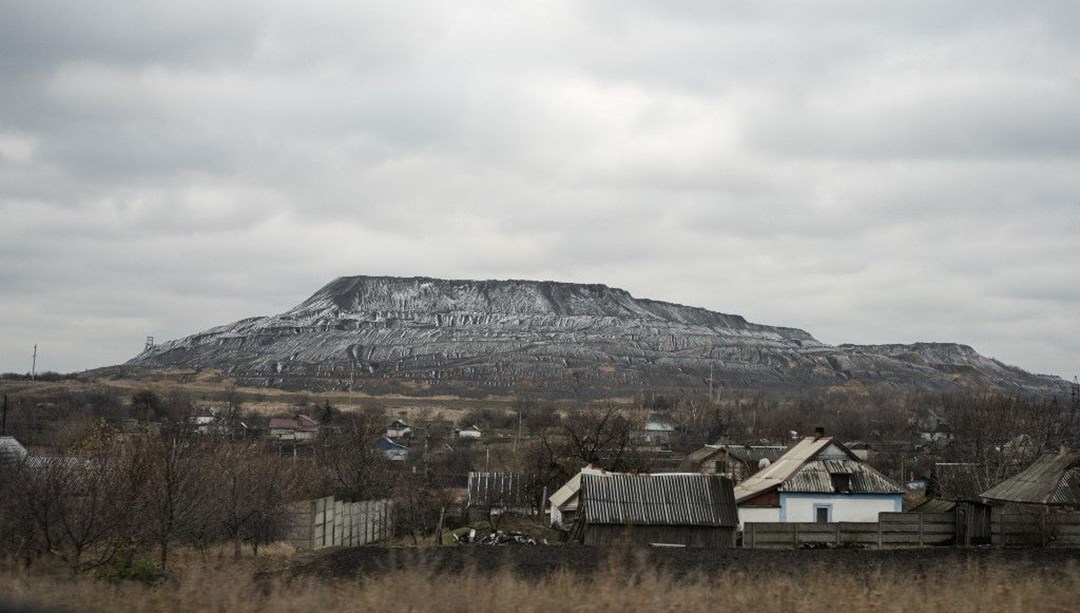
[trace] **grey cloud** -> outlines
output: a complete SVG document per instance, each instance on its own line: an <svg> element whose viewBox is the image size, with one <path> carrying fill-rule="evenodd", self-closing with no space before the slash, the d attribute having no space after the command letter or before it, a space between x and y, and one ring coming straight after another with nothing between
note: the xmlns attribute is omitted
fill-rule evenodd
<svg viewBox="0 0 1080 613"><path fill-rule="evenodd" d="M108 1L92 4L6 3L0 14L0 370L21 370L32 342L41 342L50 368L70 370L120 361L137 352L146 333L169 339L241 317L285 311L334 276L365 273L487 278L538 278L607 283L638 295L742 314L753 321L803 327L826 342L957 340L1024 368L1070 375L1080 352L1062 331L1075 324L1078 303L1069 283L1080 260L1079 151L1076 3L934 2L640 2L470 3L315 2L133 3Z"/></svg>

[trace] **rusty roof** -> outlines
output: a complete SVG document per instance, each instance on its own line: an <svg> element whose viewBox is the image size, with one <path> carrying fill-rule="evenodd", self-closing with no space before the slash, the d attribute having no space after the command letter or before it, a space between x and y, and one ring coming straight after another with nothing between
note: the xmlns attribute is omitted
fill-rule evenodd
<svg viewBox="0 0 1080 613"><path fill-rule="evenodd" d="M602 476L585 473L581 475L581 507L587 523L592 524L696 526L735 527L739 522L730 479L721 476L693 474L656 474L650 475L610 474Z"/></svg>
<svg viewBox="0 0 1080 613"><path fill-rule="evenodd" d="M857 460L844 459L838 460L810 460L780 485L779 490L783 492L814 493L883 494L902 494L903 490L873 468ZM837 483L832 475L847 475L844 484Z"/></svg>
<svg viewBox="0 0 1080 613"><path fill-rule="evenodd" d="M1080 454L1067 452L1044 454L1025 470L983 492L981 496L986 499L1004 502L1065 506L1080 506L1077 494L1080 490Z"/></svg>

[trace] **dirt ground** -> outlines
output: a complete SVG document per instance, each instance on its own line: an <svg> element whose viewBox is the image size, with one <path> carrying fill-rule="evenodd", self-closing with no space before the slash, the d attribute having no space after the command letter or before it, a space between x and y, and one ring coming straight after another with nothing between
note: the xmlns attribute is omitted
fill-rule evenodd
<svg viewBox="0 0 1080 613"><path fill-rule="evenodd" d="M635 573L647 571L678 577L735 573L749 577L800 573L840 572L869 576L884 571L916 579L965 567L991 565L1015 573L1050 575L1075 574L1080 565L1080 549L934 548L878 551L868 550L810 550L782 551L734 549L712 550L665 548L604 548L579 545L542 546L516 545L467 545L465 546L421 549L398 549L371 547L332 550L306 559L291 569L291 574L327 577L350 577L419 569L432 574L471 572L486 574L507 571L522 577L541 577L563 570L576 574Z"/></svg>

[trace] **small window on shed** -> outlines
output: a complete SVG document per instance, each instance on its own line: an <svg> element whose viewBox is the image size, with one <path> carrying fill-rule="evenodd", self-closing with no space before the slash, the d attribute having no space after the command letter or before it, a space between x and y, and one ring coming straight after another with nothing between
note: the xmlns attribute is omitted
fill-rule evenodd
<svg viewBox="0 0 1080 613"><path fill-rule="evenodd" d="M716 462L715 460L714 469L717 474L725 474L729 473L729 463L725 460L721 460Z"/></svg>
<svg viewBox="0 0 1080 613"><path fill-rule="evenodd" d="M831 484L835 492L845 492L850 490L850 483L851 477L850 473L830 473Z"/></svg>

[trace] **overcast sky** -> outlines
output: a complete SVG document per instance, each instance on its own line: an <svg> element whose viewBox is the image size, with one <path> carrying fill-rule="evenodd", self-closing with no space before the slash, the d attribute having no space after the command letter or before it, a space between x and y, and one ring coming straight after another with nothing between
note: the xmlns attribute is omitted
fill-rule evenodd
<svg viewBox="0 0 1080 613"><path fill-rule="evenodd" d="M519 278L602 283L645 297L740 314L753 322L800 327L826 343L955 341L1027 370L1073 377L1080 367L1080 3L1071 1L661 1L419 2L227 0L57 2L45 0L0 0L0 371L29 372L34 343L38 344L38 370L72 371L120 363L139 353L148 334L161 342L249 316L284 312L339 275L369 274L485 279Z"/></svg>

